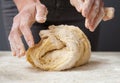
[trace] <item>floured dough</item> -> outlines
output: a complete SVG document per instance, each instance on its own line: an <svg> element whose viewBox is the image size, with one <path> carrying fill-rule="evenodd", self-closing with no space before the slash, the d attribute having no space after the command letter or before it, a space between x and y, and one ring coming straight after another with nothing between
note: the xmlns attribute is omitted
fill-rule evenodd
<svg viewBox="0 0 120 83"><path fill-rule="evenodd" d="M91 47L89 41L86 36L79 28L74 26L62 25L57 26L51 25L53 26L49 26L49 30L41 30L40 33L41 40L38 44L31 48L29 48L26 54L27 56L27 60L34 66L44 70L62 70L69 69L75 67L77 67L86 63L87 63L90 57L91 53Z"/></svg>

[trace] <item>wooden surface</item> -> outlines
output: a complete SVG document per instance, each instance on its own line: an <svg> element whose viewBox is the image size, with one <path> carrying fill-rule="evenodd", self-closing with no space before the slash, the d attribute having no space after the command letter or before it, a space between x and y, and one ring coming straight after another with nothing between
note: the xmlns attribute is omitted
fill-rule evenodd
<svg viewBox="0 0 120 83"><path fill-rule="evenodd" d="M42 71L38 69L34 68L26 61L25 57L20 58L14 57L12 56L10 52L0 52L0 83L120 83L120 52L96 52L92 53L91 59L90 59L89 63L83 66L69 70L65 71L58 71L60 72L54 71Z"/></svg>

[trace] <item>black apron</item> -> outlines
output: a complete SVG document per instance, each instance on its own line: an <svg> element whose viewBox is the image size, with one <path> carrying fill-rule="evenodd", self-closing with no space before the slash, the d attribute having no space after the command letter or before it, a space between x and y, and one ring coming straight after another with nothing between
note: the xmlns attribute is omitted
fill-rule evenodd
<svg viewBox="0 0 120 83"><path fill-rule="evenodd" d="M97 50L99 35L99 28L96 29L95 32L91 32L85 28L84 24L85 20L85 19L81 14L77 12L75 8L72 6L71 5L69 0L40 0L41 2L41 3L45 4L48 10L47 22L46 20L46 22L42 24L38 23L34 23L31 29L34 37L35 43L38 43L40 39L38 34L40 30L47 29L49 25L58 25L62 24L73 25L80 27L82 30L87 36L90 41L92 46L92 50L94 51ZM2 12L4 24L6 39L8 38L8 35L10 31L12 24L13 17L18 13L17 9L14 3L13 4L13 0L1 0ZM6 45L6 49L9 50L10 50L9 45L9 43L8 40L6 44L4 43ZM27 49L27 44L26 44L24 39L23 39L25 46Z"/></svg>

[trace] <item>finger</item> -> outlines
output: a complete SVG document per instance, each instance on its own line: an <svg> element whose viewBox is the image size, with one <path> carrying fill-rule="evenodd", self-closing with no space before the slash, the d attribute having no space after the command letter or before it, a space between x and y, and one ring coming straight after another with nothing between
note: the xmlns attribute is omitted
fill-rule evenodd
<svg viewBox="0 0 120 83"><path fill-rule="evenodd" d="M9 39L11 47L11 49L13 53L14 56L20 56L24 55L25 51L24 46L21 39L21 34L18 28L19 24L18 26L18 21L17 23L15 22L14 21L11 32L10 33Z"/></svg>
<svg viewBox="0 0 120 83"><path fill-rule="evenodd" d="M36 3L36 16L35 17L37 22L42 23L44 23L46 21L48 12L47 8L45 7L46 6L40 3Z"/></svg>
<svg viewBox="0 0 120 83"><path fill-rule="evenodd" d="M91 29L89 30L93 32L98 25L102 20L105 15L104 9L103 6L101 6L99 12L95 18L92 24L94 24L88 29ZM101 5L103 5L102 3Z"/></svg>
<svg viewBox="0 0 120 83"><path fill-rule="evenodd" d="M13 36L16 46L17 49L16 54L19 58L20 57L25 55L25 49L21 39L21 35L18 30L17 32L16 30L14 37Z"/></svg>
<svg viewBox="0 0 120 83"><path fill-rule="evenodd" d="M88 20L89 25L94 25L92 24L99 11L101 0L95 0L94 4L91 11L90 12L90 13L88 17L89 21Z"/></svg>
<svg viewBox="0 0 120 83"><path fill-rule="evenodd" d="M17 30L11 30L9 37L9 40L11 48L12 51L14 56L19 55L19 51L17 47L18 44L16 43L15 39L16 33L15 35L16 31ZM18 37L17 36L17 38L18 38Z"/></svg>
<svg viewBox="0 0 120 83"><path fill-rule="evenodd" d="M14 38L15 34L15 32L17 29L19 25L19 19L18 21L17 16L15 16L13 20L13 24L8 38L10 44L11 50L14 56L16 56L16 52L17 50Z"/></svg>
<svg viewBox="0 0 120 83"><path fill-rule="evenodd" d="M85 18L86 17L88 16L91 9L95 0L85 0L82 10L82 14Z"/></svg>
<svg viewBox="0 0 120 83"><path fill-rule="evenodd" d="M9 35L9 41L12 53L13 56L16 56L16 49L17 49L14 42L15 42L12 36L11 38Z"/></svg>
<svg viewBox="0 0 120 83"><path fill-rule="evenodd" d="M104 7L105 15L103 19L105 21L112 19L114 16L115 9L112 7L106 7L105 9Z"/></svg>
<svg viewBox="0 0 120 83"><path fill-rule="evenodd" d="M25 15L24 13L24 18L21 14L20 23L19 30L20 30L25 39L27 44L28 44L29 47L33 47L34 45L34 41L31 30L30 29L32 25L34 22L34 20L32 20L33 18L31 14L27 13Z"/></svg>
<svg viewBox="0 0 120 83"><path fill-rule="evenodd" d="M13 23L11 31L9 36L10 46L11 44L11 49L13 53L15 56L19 56L24 55L25 51L24 46L21 39L21 35L22 35L19 29L20 24L20 20L19 16L15 16L13 20ZM19 14L18 13L18 15L19 15Z"/></svg>
<svg viewBox="0 0 120 83"><path fill-rule="evenodd" d="M82 12L82 9L84 1L82 0L78 0L74 1L71 1L74 3L70 3L74 6L75 6L75 7L78 12Z"/></svg>
<svg viewBox="0 0 120 83"><path fill-rule="evenodd" d="M34 41L31 30L30 29L31 25L26 24L22 23L21 23L20 27L20 31L21 31L29 47L33 47L34 45Z"/></svg>
<svg viewBox="0 0 120 83"><path fill-rule="evenodd" d="M85 20L85 26L88 30L89 28L89 21L88 23L89 19L87 17Z"/></svg>

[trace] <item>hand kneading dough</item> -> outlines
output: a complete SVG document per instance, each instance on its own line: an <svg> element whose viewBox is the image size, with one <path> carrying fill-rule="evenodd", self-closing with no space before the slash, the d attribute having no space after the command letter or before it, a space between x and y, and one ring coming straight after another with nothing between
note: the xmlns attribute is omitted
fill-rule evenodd
<svg viewBox="0 0 120 83"><path fill-rule="evenodd" d="M91 47L89 42L87 38L83 32L77 27L73 26L63 25L56 26L52 25L53 26L49 26L49 30L41 30L40 33L41 40L38 44L31 48L29 48L26 54L27 56L27 60L34 66L44 70L62 70L69 69L75 67L77 67L86 63L87 63L90 57L91 53Z"/></svg>

